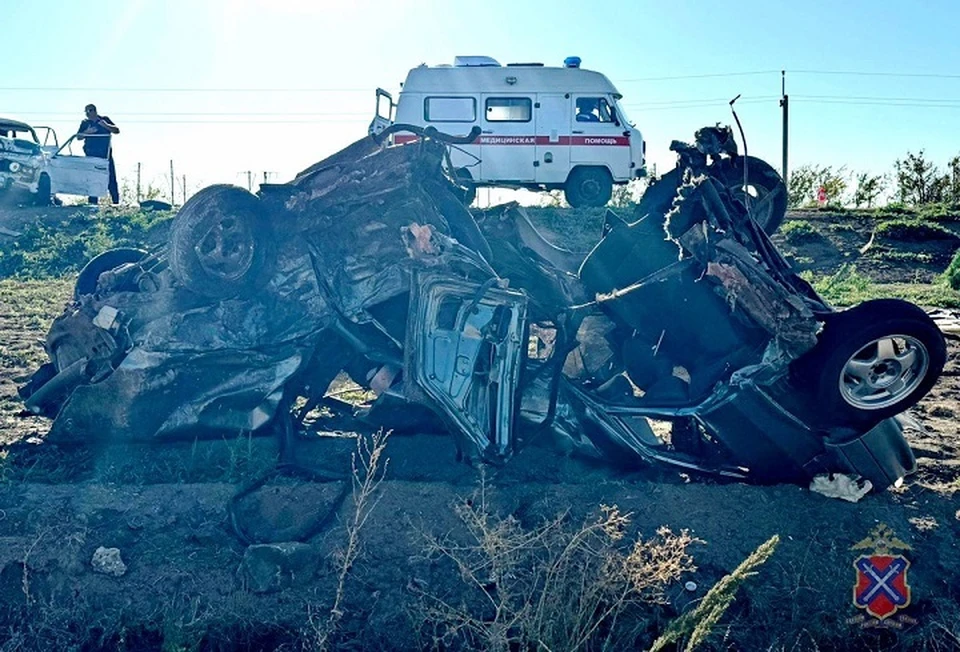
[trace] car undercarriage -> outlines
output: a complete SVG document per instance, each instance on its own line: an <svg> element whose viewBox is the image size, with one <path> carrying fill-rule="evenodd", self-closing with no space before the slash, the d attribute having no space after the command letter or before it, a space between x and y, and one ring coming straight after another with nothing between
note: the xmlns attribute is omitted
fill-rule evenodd
<svg viewBox="0 0 960 652"><path fill-rule="evenodd" d="M760 159L740 155L729 127L701 128L692 144L673 142L679 165L648 188L631 217L608 211L593 251L577 254L546 241L516 203L470 212L448 164L448 147L463 140L409 125L394 126L420 135L419 142L386 148L386 132L369 137L306 170L288 184L263 185L258 196L233 186L211 186L194 195L176 215L168 244L153 251L113 250L91 261L79 276L74 300L54 323L45 343L50 359L20 391L28 411L54 418L47 442L153 442L244 432L302 434L307 415L318 409L389 429L442 428L451 434L463 459L504 464L519 447L546 441L562 450L626 467L647 464L758 482L804 481L823 473L859 474L879 490L902 480L916 464L896 416L920 400L937 380L946 358L943 336L923 310L904 301L880 299L837 311L792 270L770 241L786 210L786 189L777 172ZM358 408L330 396L331 382L346 375L366 391L370 400Z"/></svg>

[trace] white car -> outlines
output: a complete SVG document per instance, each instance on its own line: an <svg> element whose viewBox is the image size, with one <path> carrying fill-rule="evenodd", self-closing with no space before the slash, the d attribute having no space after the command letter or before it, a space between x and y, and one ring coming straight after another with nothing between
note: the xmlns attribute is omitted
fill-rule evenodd
<svg viewBox="0 0 960 652"><path fill-rule="evenodd" d="M72 155L73 135L60 147L55 131L49 127L33 127L26 123L0 117L0 193L24 191L34 196L34 201L39 205L48 205L56 194L64 194L86 196L104 196L108 195L109 159ZM42 141L38 136L38 131L44 135Z"/></svg>

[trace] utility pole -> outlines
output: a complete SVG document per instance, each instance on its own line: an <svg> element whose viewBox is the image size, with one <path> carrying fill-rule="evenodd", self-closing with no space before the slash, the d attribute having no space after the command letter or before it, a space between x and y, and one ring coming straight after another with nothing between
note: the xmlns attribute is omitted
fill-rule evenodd
<svg viewBox="0 0 960 652"><path fill-rule="evenodd" d="M252 171L246 171L248 186L248 191L252 192L253 175Z"/></svg>
<svg viewBox="0 0 960 652"><path fill-rule="evenodd" d="M171 195L170 193L171 201L171 205L175 205L175 185L174 164L172 158L170 161L170 185Z"/></svg>
<svg viewBox="0 0 960 652"><path fill-rule="evenodd" d="M782 176L785 186L789 189L788 180L788 96L785 91L785 70L781 70L782 80L782 97L779 104L782 108Z"/></svg>
<svg viewBox="0 0 960 652"><path fill-rule="evenodd" d="M141 164L139 161L137 164L136 191L136 195L138 206L141 200Z"/></svg>
<svg viewBox="0 0 960 652"><path fill-rule="evenodd" d="M186 203L187 199L187 182L185 173L182 177L182 188L183 202Z"/></svg>

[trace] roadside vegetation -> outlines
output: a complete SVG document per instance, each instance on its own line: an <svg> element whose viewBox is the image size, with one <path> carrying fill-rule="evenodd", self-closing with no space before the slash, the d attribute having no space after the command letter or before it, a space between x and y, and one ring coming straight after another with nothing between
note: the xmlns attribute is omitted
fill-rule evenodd
<svg viewBox="0 0 960 652"><path fill-rule="evenodd" d="M424 624L420 642L423 649L445 649L497 651L522 650L580 650L673 649L693 651L708 641L745 580L772 556L780 539L776 535L760 546L737 568L714 585L697 604L666 623L661 614L671 611L668 592L697 569L690 548L705 543L682 530L678 533L661 526L653 537L631 536L633 515L603 504L594 519L575 526L566 513L529 528L512 515L499 515L493 505L492 490L481 477L479 489L470 497L452 506L467 535L438 537L434 534L426 534L426 554L462 580L454 592L440 593L430 586L415 589L421 603L416 611Z"/></svg>
<svg viewBox="0 0 960 652"><path fill-rule="evenodd" d="M891 172L879 175L868 172L854 172L843 166L803 165L790 170L789 183L789 209L813 208L823 205L832 209L844 208L889 210L893 213L897 208L921 210L930 207L938 206L955 215L960 213L960 165L960 154L947 161L943 169L926 157L925 151L921 150L917 153L907 152L903 158L895 161ZM825 201L821 201L821 189L824 196ZM886 206L880 203L886 198Z"/></svg>
<svg viewBox="0 0 960 652"><path fill-rule="evenodd" d="M850 306L867 300L885 298L900 298L927 307L960 308L960 292L956 286L951 286L948 273L935 283L876 283L857 271L856 265L846 265L832 275L818 276L808 272L801 273L801 277L812 284L815 290L830 303L838 307ZM960 275L957 270L960 266L955 257L953 279Z"/></svg>
<svg viewBox="0 0 960 652"><path fill-rule="evenodd" d="M161 241L173 214L168 211L148 211L105 207L92 212L84 207L79 207L71 213L57 208L57 214L66 216L56 221L39 218L14 237L0 238L0 278L41 279L56 278L77 273L91 258L107 250L119 247L144 247Z"/></svg>

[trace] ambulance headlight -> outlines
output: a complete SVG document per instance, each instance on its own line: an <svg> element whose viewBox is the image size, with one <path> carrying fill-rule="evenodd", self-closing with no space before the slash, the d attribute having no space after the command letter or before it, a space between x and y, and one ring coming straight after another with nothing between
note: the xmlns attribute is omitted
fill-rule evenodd
<svg viewBox="0 0 960 652"><path fill-rule="evenodd" d="M21 168L21 164L15 161L9 163L8 167L10 172L15 173L19 172Z"/></svg>

